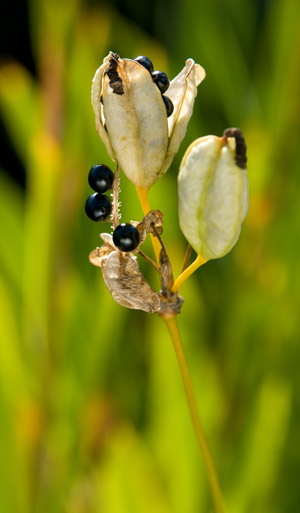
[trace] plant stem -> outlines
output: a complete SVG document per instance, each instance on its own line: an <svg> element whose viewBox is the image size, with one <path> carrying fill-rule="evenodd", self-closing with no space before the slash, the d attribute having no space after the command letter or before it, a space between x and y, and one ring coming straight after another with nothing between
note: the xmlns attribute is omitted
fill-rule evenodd
<svg viewBox="0 0 300 513"><path fill-rule="evenodd" d="M178 292L184 282L194 271L207 262L206 258L205 260L201 255L198 255L197 257L187 269L181 273L175 281L171 289L173 293L174 292Z"/></svg>
<svg viewBox="0 0 300 513"><path fill-rule="evenodd" d="M196 436L203 458L214 504L216 513L225 513L222 494L212 456L201 424L191 378L188 366L184 352L176 319L176 315L166 316L160 315L165 322L171 338L180 370L186 397L192 420ZM199 254L196 259L188 268L184 270L173 284L172 291L177 292L185 280L199 267L207 261L203 258ZM148 190L144 188L137 188L137 192L145 216L150 211L150 207L148 197ZM152 236L152 242L154 251L158 262L159 262L160 245L158 239Z"/></svg>
<svg viewBox="0 0 300 513"><path fill-rule="evenodd" d="M175 351L180 370L185 392L196 436L202 453L213 500L216 513L224 513L224 503L219 483L217 474L211 453L207 443L206 438L201 423L198 411L190 373L184 352L177 323L176 316L165 318L163 318L167 326Z"/></svg>
<svg viewBox="0 0 300 513"><path fill-rule="evenodd" d="M118 202L119 194L120 180L118 163L117 163L115 172L114 176L113 191L113 211L112 216L114 230L118 225L119 223L119 200Z"/></svg>
<svg viewBox="0 0 300 513"><path fill-rule="evenodd" d="M149 204L148 193L148 189L141 187L136 187L137 192L143 211L144 215L147 215L148 213L151 209ZM154 238L152 234L150 234L152 242L153 248L158 265L159 263L159 259L160 251L161 249L160 244L156 237L155 236Z"/></svg>
<svg viewBox="0 0 300 513"><path fill-rule="evenodd" d="M150 258L143 252L139 249L138 254L142 256L144 258L155 268L158 273L160 273L161 272L159 266Z"/></svg>

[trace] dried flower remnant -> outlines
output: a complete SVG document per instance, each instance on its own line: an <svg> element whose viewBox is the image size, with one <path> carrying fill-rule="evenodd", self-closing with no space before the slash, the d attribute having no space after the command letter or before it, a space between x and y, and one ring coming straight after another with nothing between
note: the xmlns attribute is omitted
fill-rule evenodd
<svg viewBox="0 0 300 513"><path fill-rule="evenodd" d="M171 287L173 283L173 275L171 265L164 246L160 238L162 231L162 213L159 211L150 211L141 223L132 223L132 227L136 226L135 230L140 234L139 244L133 251L124 253L117 248L114 243L111 235L103 233L101 236L105 244L91 252L89 259L92 264L101 268L105 285L116 302L128 308L141 310L151 313L164 313L168 312L172 315L179 312L184 300L176 293L171 292ZM148 233L152 233L159 238L162 245L160 264L160 271L162 288L160 294L154 291L145 279L139 269L136 257L133 253L139 252L139 245L143 243Z"/></svg>
<svg viewBox="0 0 300 513"><path fill-rule="evenodd" d="M163 213L158 210L152 210L143 218L142 222L138 223L136 227L140 234L141 241L144 241L148 233L149 233L155 236L162 234L163 230L162 226L163 222Z"/></svg>
<svg viewBox="0 0 300 513"><path fill-rule="evenodd" d="M205 77L205 71L199 64L195 64L192 59L188 59L182 71L171 81L168 91L168 97L173 105L173 113L168 118L165 102L149 71L137 61L120 57L114 53L110 52L96 72L93 80L92 93L92 103L95 115L96 128L112 159L117 162L127 177L136 187L148 189L167 171L175 155L186 132L187 126L193 110L194 100L197 93L197 87Z"/></svg>
<svg viewBox="0 0 300 513"><path fill-rule="evenodd" d="M161 302L161 298L150 286L144 278L138 267L136 257L130 253L124 254L117 249L113 244L112 237L108 234L100 234L104 242L101 248L95 249L90 255L90 262L94 265L101 267L104 281L107 288L116 302L125 307L133 309L138 309L150 313L155 313L160 310Z"/></svg>

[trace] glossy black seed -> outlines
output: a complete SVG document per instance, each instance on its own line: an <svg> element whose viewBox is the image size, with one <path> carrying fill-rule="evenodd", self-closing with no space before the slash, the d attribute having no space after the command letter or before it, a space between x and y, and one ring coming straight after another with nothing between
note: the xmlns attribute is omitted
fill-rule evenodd
<svg viewBox="0 0 300 513"><path fill-rule="evenodd" d="M172 112L173 114L174 107L172 101L166 96L162 95L162 98L165 104L167 112L167 117L171 116Z"/></svg>
<svg viewBox="0 0 300 513"><path fill-rule="evenodd" d="M153 66L152 62L148 57L144 56L139 56L134 59L136 61L144 67L151 73L152 73L154 69Z"/></svg>
<svg viewBox="0 0 300 513"><path fill-rule="evenodd" d="M111 213L112 207L110 200L104 195L100 193L93 193L87 200L85 206L85 211L89 218L94 221L104 221L109 215Z"/></svg>
<svg viewBox="0 0 300 513"><path fill-rule="evenodd" d="M168 77L164 72L160 71L154 71L151 75L153 80L161 92L162 93L163 93L168 89L169 85L169 81Z"/></svg>
<svg viewBox="0 0 300 513"><path fill-rule="evenodd" d="M113 181L114 179L114 175L110 168L102 164L96 165L92 167L89 173L88 177L88 181L91 188L96 192L103 193L112 188Z"/></svg>
<svg viewBox="0 0 300 513"><path fill-rule="evenodd" d="M113 233L113 241L116 247L121 251L126 252L133 251L138 245L140 241L140 236L138 230L132 225L128 223L122 223L116 227Z"/></svg>

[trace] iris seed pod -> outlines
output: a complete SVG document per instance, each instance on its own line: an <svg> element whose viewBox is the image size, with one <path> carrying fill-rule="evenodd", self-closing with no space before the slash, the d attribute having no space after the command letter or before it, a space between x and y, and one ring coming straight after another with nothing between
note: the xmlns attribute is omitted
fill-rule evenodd
<svg viewBox="0 0 300 513"><path fill-rule="evenodd" d="M207 260L221 257L228 253L236 242L240 234L241 224L245 217L248 209L248 184L246 170L246 145L242 133L239 129L234 128L225 130L223 137L209 136L203 137L193 142L186 151L182 161L178 178L179 212L179 220L181 229L185 237L196 252Z"/></svg>
<svg viewBox="0 0 300 513"><path fill-rule="evenodd" d="M111 158L118 163L127 177L136 187L148 189L167 171L175 155L186 132L188 122L191 116L198 86L205 77L205 70L191 59L187 60L184 68L171 82L168 91L168 95L174 106L173 114L168 118L162 97L149 72L139 62L129 59L122 59L117 54L110 52L96 72L93 80L92 91L92 103L95 115L96 128Z"/></svg>

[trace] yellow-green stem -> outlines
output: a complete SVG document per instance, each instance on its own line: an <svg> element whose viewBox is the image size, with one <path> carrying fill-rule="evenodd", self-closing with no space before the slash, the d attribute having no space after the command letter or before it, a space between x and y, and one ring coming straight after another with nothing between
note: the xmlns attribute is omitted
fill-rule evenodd
<svg viewBox="0 0 300 513"><path fill-rule="evenodd" d="M192 264L183 271L175 281L171 289L173 293L174 292L178 292L185 280L198 268L202 265L208 261L205 259L200 255L199 254Z"/></svg>
<svg viewBox="0 0 300 513"><path fill-rule="evenodd" d="M201 423L198 411L192 383L178 328L176 316L174 316L167 318L163 318L166 324L174 347L180 369L186 397L196 435L203 457L207 475L211 490L212 497L216 513L225 513L224 507L224 503L216 471L211 453L207 443L206 438Z"/></svg>
<svg viewBox="0 0 300 513"><path fill-rule="evenodd" d="M136 187L137 192L143 211L144 215L147 215L148 213L151 209L149 204L148 193L148 189L141 187ZM159 256L161 248L159 241L154 237L150 233L152 242L153 248L158 265L159 263Z"/></svg>
<svg viewBox="0 0 300 513"><path fill-rule="evenodd" d="M184 387L186 397L197 439L203 458L214 504L216 513L225 513L222 494L212 456L210 452L200 420L195 397L191 378L183 348L177 323L176 316L165 317L161 316L165 322L171 338L176 355L180 370ZM174 283L172 289L173 292L178 291L184 281L199 267L207 261L199 255L196 259L177 279ZM148 189L136 187L137 193L145 216L150 211L150 207L148 197ZM151 237L153 247L158 264L159 262L160 245L156 237Z"/></svg>

